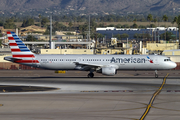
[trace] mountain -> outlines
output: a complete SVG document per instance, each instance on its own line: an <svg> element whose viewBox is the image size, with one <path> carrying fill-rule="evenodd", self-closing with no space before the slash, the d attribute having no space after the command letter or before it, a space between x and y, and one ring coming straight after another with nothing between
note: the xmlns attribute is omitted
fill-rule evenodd
<svg viewBox="0 0 180 120"><path fill-rule="evenodd" d="M0 0L0 11L2 12L6 12L13 13L20 12L39 11L43 11L46 13L50 12L61 13L89 13L105 13L103 14L113 13L162 13L171 12L175 13L179 12L180 5L180 1L178 0Z"/></svg>

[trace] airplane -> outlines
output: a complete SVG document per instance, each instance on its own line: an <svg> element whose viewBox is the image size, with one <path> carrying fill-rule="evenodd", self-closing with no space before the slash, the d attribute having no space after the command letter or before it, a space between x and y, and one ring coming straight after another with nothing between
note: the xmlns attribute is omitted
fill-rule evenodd
<svg viewBox="0 0 180 120"><path fill-rule="evenodd" d="M53 55L35 54L31 52L18 36L13 32L8 31L7 34L9 41L10 49L11 47L12 56L4 57L4 60L11 61L11 62L21 64L38 68L53 70L74 70L87 71L91 72L87 75L90 79L94 77L94 72L100 73L104 75L110 76L114 76L119 70L155 70L155 77L158 78L158 70L167 70L175 68L177 66L176 63L171 61L170 58L164 56L156 55L59 55L61 54Z"/></svg>

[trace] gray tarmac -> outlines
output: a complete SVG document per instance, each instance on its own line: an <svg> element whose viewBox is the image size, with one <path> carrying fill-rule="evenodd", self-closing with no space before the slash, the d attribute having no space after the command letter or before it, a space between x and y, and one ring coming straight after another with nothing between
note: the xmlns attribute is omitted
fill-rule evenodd
<svg viewBox="0 0 180 120"><path fill-rule="evenodd" d="M5 86L25 86L27 87L22 89L30 89L34 87L43 87L56 88L49 91L44 91L14 92L10 92L5 88L0 91L0 118L3 120L137 120L141 118L146 109L149 102L153 95L160 87L166 74L170 73L162 90L156 97L149 112L148 112L144 120L180 120L180 71L159 71L159 78L154 78L154 71L118 71L118 75L111 77L107 76L103 76L100 74L95 74L95 78L86 78L88 72L74 71L69 71L65 74L57 74L53 71L37 70L32 70L28 71L24 70L15 71L1 70L0 73L0 87Z"/></svg>

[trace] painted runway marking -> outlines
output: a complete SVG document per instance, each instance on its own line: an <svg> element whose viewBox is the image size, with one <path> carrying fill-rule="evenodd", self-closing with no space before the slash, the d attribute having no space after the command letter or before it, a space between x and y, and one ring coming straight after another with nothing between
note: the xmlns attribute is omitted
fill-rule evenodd
<svg viewBox="0 0 180 120"><path fill-rule="evenodd" d="M149 103L146 108L145 112L144 113L141 117L140 120L144 120L144 119L147 115L150 110L155 99L158 94L160 93L166 82L167 76L168 78L169 72L164 78L162 83L160 87L153 95Z"/></svg>

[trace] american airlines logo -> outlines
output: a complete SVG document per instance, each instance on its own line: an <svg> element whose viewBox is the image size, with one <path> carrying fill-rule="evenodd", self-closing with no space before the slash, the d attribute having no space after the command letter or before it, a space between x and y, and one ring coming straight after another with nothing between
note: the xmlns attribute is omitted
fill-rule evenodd
<svg viewBox="0 0 180 120"><path fill-rule="evenodd" d="M149 59L151 58L147 56L148 59L150 63L153 63L153 60Z"/></svg>
<svg viewBox="0 0 180 120"><path fill-rule="evenodd" d="M116 58L112 57L112 60L111 58L110 63L145 63L146 61L150 61L151 64L152 63L154 62L150 59L150 60L149 59L147 60L144 58L133 58L135 57L127 58Z"/></svg>

